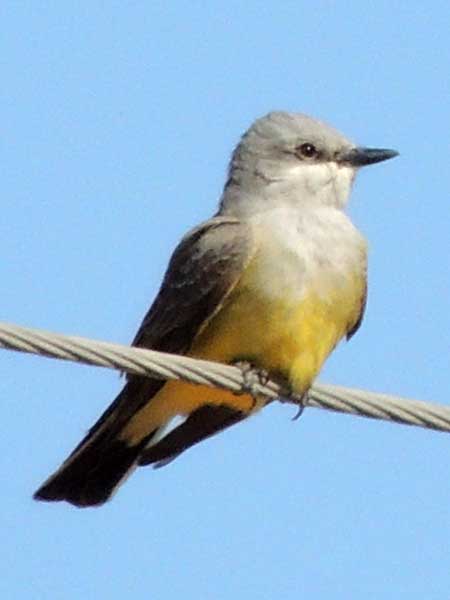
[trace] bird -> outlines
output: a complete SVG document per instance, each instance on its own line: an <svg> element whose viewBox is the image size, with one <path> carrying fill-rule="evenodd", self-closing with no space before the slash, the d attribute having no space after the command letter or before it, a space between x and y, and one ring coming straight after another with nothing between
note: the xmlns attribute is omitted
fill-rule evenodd
<svg viewBox="0 0 450 600"><path fill-rule="evenodd" d="M345 212L355 175L361 167L393 158L399 153L391 149L359 147L328 124L300 113L273 111L256 120L241 137L231 156L225 183L216 214L184 235L172 254L160 288L133 341L132 346L249 367L247 373L265 374L286 382L288 389L304 398L329 354L342 339L351 339L362 323L367 297L367 242ZM136 467L146 465L163 466L199 442L251 416L265 406L264 398L178 381L165 381L129 374L120 393L58 469L35 491L34 499L48 501L65 501L79 508L104 505Z"/></svg>

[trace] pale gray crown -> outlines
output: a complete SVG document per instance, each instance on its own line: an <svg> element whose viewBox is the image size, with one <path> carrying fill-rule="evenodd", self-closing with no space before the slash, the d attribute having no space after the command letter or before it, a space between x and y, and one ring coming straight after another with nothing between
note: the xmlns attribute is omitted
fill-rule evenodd
<svg viewBox="0 0 450 600"><path fill-rule="evenodd" d="M301 156L300 149L303 144L310 144L319 152L315 160L328 161L333 160L343 151L354 147L353 143L333 128L322 122L303 114L275 111L255 121L243 136L233 153L230 164L230 176L234 169L252 170L263 175L267 167L273 172L276 163L306 161L311 160Z"/></svg>
<svg viewBox="0 0 450 600"><path fill-rule="evenodd" d="M263 198L271 195L271 203L275 202L274 193L289 199L292 204L301 200L344 207L347 200L355 172L361 167L388 159L398 155L395 151L376 148L358 147L334 128L320 121L303 114L275 111L255 121L242 137L232 155L229 168L228 177L220 204L220 209L241 210L248 196Z"/></svg>

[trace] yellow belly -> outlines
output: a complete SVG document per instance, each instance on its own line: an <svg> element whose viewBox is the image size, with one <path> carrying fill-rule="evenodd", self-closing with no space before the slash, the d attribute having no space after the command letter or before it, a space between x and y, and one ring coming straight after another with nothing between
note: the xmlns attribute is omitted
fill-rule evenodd
<svg viewBox="0 0 450 600"><path fill-rule="evenodd" d="M360 300L363 294L362 286L348 290L339 289L334 293L321 297L316 293L306 294L300 301L287 297L275 300L265 300L254 294L251 288L244 288L232 297L227 307L218 315L198 338L191 351L192 356L223 362L247 360L271 372L280 374L288 380L294 391L300 394L307 390L320 370L326 358L351 325L356 321L360 310Z"/></svg>
<svg viewBox="0 0 450 600"><path fill-rule="evenodd" d="M307 391L329 354L359 316L364 288L364 278L356 276L348 280L346 285L338 285L334 291L320 294L315 291L303 293L302 297L290 290L273 299L255 291L256 266L247 271L225 305L196 338L189 354L195 357L227 363L243 360L247 360L274 374L281 374L289 383L296 393L301 394ZM224 404L248 414L255 408L254 399L247 395L235 395L227 391L170 380L131 420L121 434L122 439L137 442L155 428L162 425L178 414L187 414L205 404Z"/></svg>

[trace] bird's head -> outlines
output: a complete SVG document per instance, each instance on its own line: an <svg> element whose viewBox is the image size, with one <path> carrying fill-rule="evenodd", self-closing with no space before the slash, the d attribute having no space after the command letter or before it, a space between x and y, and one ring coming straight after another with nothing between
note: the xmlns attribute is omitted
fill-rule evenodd
<svg viewBox="0 0 450 600"><path fill-rule="evenodd" d="M253 206L260 197L262 210L268 203L287 202L300 205L308 203L327 204L342 208L347 202L353 180L358 169L396 156L397 152L385 149L359 147L327 124L302 114L283 112L273 112L255 121L243 136L232 154L228 179L222 200L222 207L229 205L239 209L238 205L248 202L249 197L253 197ZM240 195L242 200L236 200Z"/></svg>

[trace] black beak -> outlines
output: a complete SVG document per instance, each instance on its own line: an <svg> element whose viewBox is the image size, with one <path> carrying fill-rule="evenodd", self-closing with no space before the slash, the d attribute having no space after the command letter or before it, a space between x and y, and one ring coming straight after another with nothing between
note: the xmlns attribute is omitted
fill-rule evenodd
<svg viewBox="0 0 450 600"><path fill-rule="evenodd" d="M339 154L338 159L339 163L347 164L354 167L361 167L390 159L397 156L399 154L397 151L388 149L382 149L359 147L354 147Z"/></svg>

